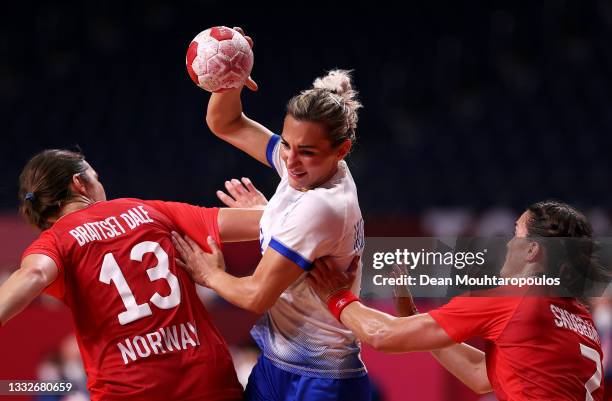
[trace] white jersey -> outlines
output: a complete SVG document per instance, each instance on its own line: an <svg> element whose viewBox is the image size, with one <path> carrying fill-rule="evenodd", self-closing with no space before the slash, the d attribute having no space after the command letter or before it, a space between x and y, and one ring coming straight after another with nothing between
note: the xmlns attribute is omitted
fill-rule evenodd
<svg viewBox="0 0 612 401"><path fill-rule="evenodd" d="M345 162L340 162L337 173L328 181L314 189L303 192L289 186L287 169L280 156L280 137L276 135L270 139L267 150L267 160L281 176L281 182L266 208L260 222L260 240L262 253L269 247L284 255L306 271L310 270L315 259L324 256L331 256L334 265L342 269L347 269L355 255L361 255L364 244L363 221L359 207L355 183ZM306 282L306 272L288 288L255 326L251 333L264 354L275 366L290 372L313 377L330 378L351 378L365 375L366 371L360 356L360 347L351 331L336 320ZM358 295L360 289L361 263L352 291Z"/></svg>

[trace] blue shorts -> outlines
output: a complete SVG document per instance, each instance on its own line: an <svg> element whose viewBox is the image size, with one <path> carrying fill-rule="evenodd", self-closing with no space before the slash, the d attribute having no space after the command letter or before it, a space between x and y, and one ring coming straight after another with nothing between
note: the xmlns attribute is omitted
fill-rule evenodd
<svg viewBox="0 0 612 401"><path fill-rule="evenodd" d="M245 395L247 401L371 401L371 391L369 377L365 375L359 378L341 379L314 378L285 371L275 366L266 358L262 354L249 377Z"/></svg>

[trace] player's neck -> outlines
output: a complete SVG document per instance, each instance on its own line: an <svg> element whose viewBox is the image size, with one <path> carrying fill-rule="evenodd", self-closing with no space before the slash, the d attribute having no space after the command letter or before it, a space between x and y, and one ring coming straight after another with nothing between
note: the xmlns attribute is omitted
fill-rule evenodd
<svg viewBox="0 0 612 401"><path fill-rule="evenodd" d="M323 177L314 184L308 188L303 190L299 189L300 190L304 192L310 189L314 189L324 184L333 178L337 173L339 169L339 165L335 165L337 166L325 176Z"/></svg>
<svg viewBox="0 0 612 401"><path fill-rule="evenodd" d="M545 271L540 264L536 263L528 263L522 271L515 276L516 277L531 277L538 276L545 272Z"/></svg>
<svg viewBox="0 0 612 401"><path fill-rule="evenodd" d="M54 223L59 220L63 217L69 214L83 209L95 203L94 201L86 197L82 196L78 196L68 201L62 205L58 214L56 217L49 219L52 223Z"/></svg>

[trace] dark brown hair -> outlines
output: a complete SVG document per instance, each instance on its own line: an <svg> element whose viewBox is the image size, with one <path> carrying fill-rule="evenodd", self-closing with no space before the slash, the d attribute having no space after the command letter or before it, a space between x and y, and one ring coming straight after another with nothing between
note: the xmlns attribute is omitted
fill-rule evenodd
<svg viewBox="0 0 612 401"><path fill-rule="evenodd" d="M593 237L593 230L586 217L579 211L567 204L551 200L534 203L527 208L530 214L527 224L528 237L538 239L544 245L548 255L548 272L560 278L562 286L566 288L572 295L583 294L587 280L602 282L610 281L610 272L598 263L596 256L597 247Z"/></svg>
<svg viewBox="0 0 612 401"><path fill-rule="evenodd" d="M74 174L81 174L82 179L87 180L85 173L87 168L85 162L85 158L82 153L68 150L50 149L41 152L30 159L25 166L19 178L19 186L20 214L31 224L42 230L50 228L49 218L56 216L65 202L74 196L70 188Z"/></svg>

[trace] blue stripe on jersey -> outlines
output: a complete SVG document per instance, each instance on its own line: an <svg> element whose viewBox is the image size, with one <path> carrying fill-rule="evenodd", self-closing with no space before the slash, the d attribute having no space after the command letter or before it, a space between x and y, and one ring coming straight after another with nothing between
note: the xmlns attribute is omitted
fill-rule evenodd
<svg viewBox="0 0 612 401"><path fill-rule="evenodd" d="M273 153L277 143L281 140L279 135L272 135L267 145L266 152L266 158L270 166L276 170L277 170L275 164L274 166L273 157Z"/></svg>
<svg viewBox="0 0 612 401"><path fill-rule="evenodd" d="M312 262L311 262L300 255L300 254L293 250L274 238L271 238L268 245L270 247L289 259L298 265L298 266L307 271L312 269Z"/></svg>

